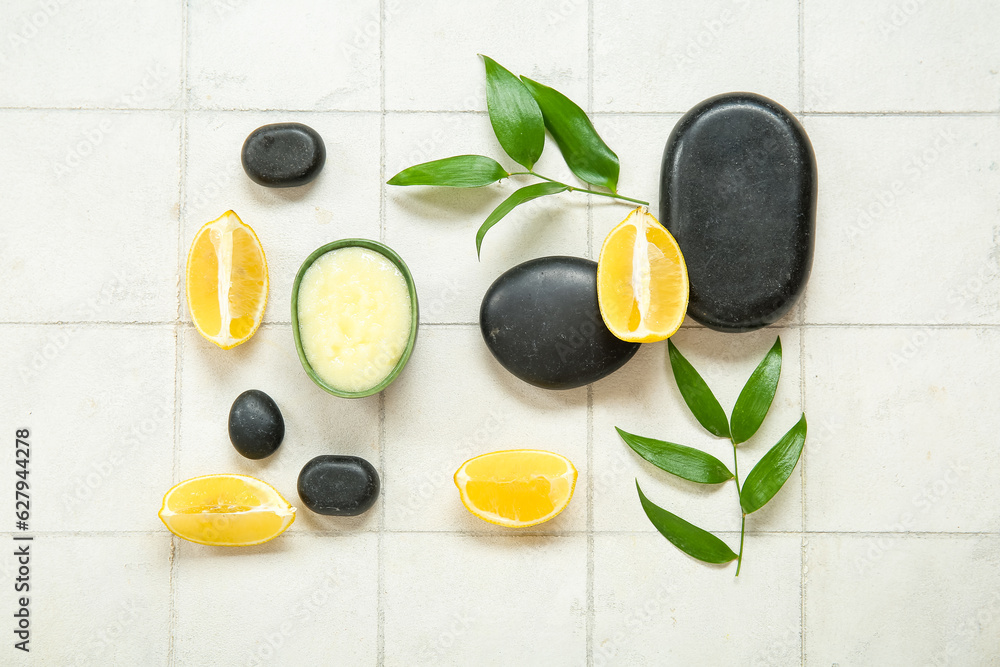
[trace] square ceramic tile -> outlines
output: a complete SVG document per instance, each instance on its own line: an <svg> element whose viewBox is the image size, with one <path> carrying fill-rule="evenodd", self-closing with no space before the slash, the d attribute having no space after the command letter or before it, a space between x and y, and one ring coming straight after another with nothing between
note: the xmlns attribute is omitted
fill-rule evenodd
<svg viewBox="0 0 1000 667"><path fill-rule="evenodd" d="M9 0L0 9L0 22L6 29L0 45L0 106L36 107L167 108L177 105L181 94L181 68L183 40L181 3L111 1L96 3L75 3L64 0Z"/></svg>
<svg viewBox="0 0 1000 667"><path fill-rule="evenodd" d="M279 11L265 3L237 2L190 3L187 71L190 103L194 108L299 110L358 109L378 110L380 102L379 82L380 4L375 0L314 3L306 0L283 2Z"/></svg>
<svg viewBox="0 0 1000 667"><path fill-rule="evenodd" d="M833 3L816 0L803 0L805 105L808 110L829 111L996 111L1000 106L1000 48L994 36L1000 28L1000 6L989 0L972 0L960 4L893 0L855 0Z"/></svg>
<svg viewBox="0 0 1000 667"><path fill-rule="evenodd" d="M595 667L614 665L714 664L767 665L800 664L800 537L793 535L749 537L739 578L734 577L736 565L710 566L691 559L658 534L626 533L594 536L594 630L591 648Z"/></svg>
<svg viewBox="0 0 1000 667"><path fill-rule="evenodd" d="M750 90L772 98L789 109L798 110L798 3L794 0L778 0L762 3L745 0L715 0L693 3L653 3L642 0L628 0L624 2L594 2L594 107L596 111L662 111L683 112L703 99L725 92Z"/></svg>
<svg viewBox="0 0 1000 667"><path fill-rule="evenodd" d="M472 0L460 3L436 0L415 5L399 0L386 1L385 52L386 108L392 110L486 110L484 63L477 54L487 55L515 74L527 77L561 91L582 107L587 107L587 85L588 49L586 4L577 0L512 0L500 6L486 0Z"/></svg>
<svg viewBox="0 0 1000 667"><path fill-rule="evenodd" d="M805 336L806 407L818 429L819 439L805 447L806 473L807 525L808 530L919 531L1000 531L1000 519L994 509L1000 499L994 472L1000 461L993 435L1000 426L995 412L984 408L983 399L992 392L999 369L1000 330L895 327L883 329L854 328L806 329Z"/></svg>
<svg viewBox="0 0 1000 667"><path fill-rule="evenodd" d="M586 540L583 536L567 537L420 535L422 534L386 534L384 548L385 665L505 665L520 664L585 665Z"/></svg>
<svg viewBox="0 0 1000 667"><path fill-rule="evenodd" d="M832 664L997 665L997 648L1000 644L1000 539L996 536L894 536L816 535L809 538L806 553L805 582L806 664Z"/></svg>
<svg viewBox="0 0 1000 667"><path fill-rule="evenodd" d="M376 662L377 537L373 535L314 536L297 533L297 522L286 534L264 545L239 549L212 548L181 541L177 550L175 580L176 615L174 656L177 664L311 664L327 655L343 665L370 665Z"/></svg>
<svg viewBox="0 0 1000 667"><path fill-rule="evenodd" d="M729 441L715 437L702 428L683 402L670 368L666 343L646 344L620 371L593 385L593 439L594 528L598 531L625 530L655 532L642 509L636 490L636 479L648 499L708 531L739 531L741 514L735 484L729 482L719 485L701 485L672 476L640 458L621 439L614 427L634 434L686 445L710 453L733 471L733 448ZM779 335L782 343L782 370L774 401L759 432L739 447L739 469L742 482L755 464L801 417L799 330L771 328L738 336L701 329L684 329L670 339L705 379L728 416L744 384ZM795 471L771 502L747 519L747 532L801 529L801 492L799 471Z"/></svg>
<svg viewBox="0 0 1000 667"><path fill-rule="evenodd" d="M170 540L167 536L144 534L63 535L36 535L32 541L13 541L9 533L0 535L9 551L0 566L0 582L9 593L6 612L12 616L18 610L19 594L28 596L29 624L29 652L23 654L12 646L18 639L10 630L10 643L4 647L4 664L103 665L147 665L155 667L168 665L170 580ZM13 554L27 547L28 591L15 591L15 583L25 583Z"/></svg>
<svg viewBox="0 0 1000 667"><path fill-rule="evenodd" d="M162 527L152 508L158 508L163 494L171 485L174 433L174 332L172 326L141 327L0 325L0 369L9 386L0 413L0 420L12 431L23 428L29 429L29 458L30 529L43 531L148 530ZM0 479L0 490L14 499L14 468Z"/></svg>
<svg viewBox="0 0 1000 667"><path fill-rule="evenodd" d="M476 257L476 232L489 215L514 189L538 181L529 177L515 177L498 184L473 189L386 186L386 243L399 252L413 273L420 300L422 322L477 322L482 297L491 283L503 272L526 260L549 255L587 255L587 197L579 193L563 193L540 198L516 208L491 229L483 241L481 258ZM389 114L386 119L386 178L412 165L455 155L478 153L495 158L511 172L516 167L502 152L485 114ZM550 138L534 171L570 184L575 183L554 142Z"/></svg>
<svg viewBox="0 0 1000 667"><path fill-rule="evenodd" d="M488 351L477 326L447 327L425 327L421 330L409 365L386 393L386 448L385 495L387 528L395 530L475 531L506 532L471 515L463 506L453 480L454 473L467 459L496 450L530 448L554 451L569 458L580 472L573 500L562 514L537 528L543 532L586 529L586 491L587 389L552 391L531 386L505 371Z"/></svg>
<svg viewBox="0 0 1000 667"><path fill-rule="evenodd" d="M378 506L359 517L351 518L320 516L303 507L297 492L297 479L301 468L316 455L341 454L359 456L379 467L378 428L378 396L351 400L332 396L315 385L304 371L298 359L290 325L264 325L249 341L231 350L221 350L201 337L192 327L183 327L181 358L181 405L177 481L200 475L229 472L251 475L272 484L298 511L295 527L298 531L375 530L378 519ZM228 437L228 416L234 400L248 389L258 389L270 396L278 406L285 424L285 435L277 451L266 459L254 460L245 458L235 450Z"/></svg>
<svg viewBox="0 0 1000 667"><path fill-rule="evenodd" d="M0 121L18 130L0 135L0 169L7 175L0 183L0 198L4 203L4 219L0 227L0 247L5 251L0 280L4 287L0 300L0 318L7 321L173 321L177 310L176 286L180 116L172 113L94 112L0 110Z"/></svg>
<svg viewBox="0 0 1000 667"><path fill-rule="evenodd" d="M269 271L269 297L264 319L269 322L290 322L291 285L302 262L319 246L341 238L358 237L379 240L379 217L380 175L379 152L379 119L375 114L310 113L286 113L277 119L273 114L240 112L199 112L190 114L187 129L187 171L181 265L182 276L187 251L197 231L206 223L232 209L256 232L264 249ZM306 186L291 188L268 188L253 183L241 168L241 149L246 137L258 127L276 121L301 122L315 129L323 138L327 153L325 166L315 180ZM184 298L184 319L191 320Z"/></svg>
<svg viewBox="0 0 1000 667"><path fill-rule="evenodd" d="M930 117L812 117L805 119L820 165L816 245L812 277L806 297L806 322L828 323L999 323L1000 226L996 224L996 212L1000 206L1000 119L993 117L934 116ZM864 161L851 157L864 154Z"/></svg>

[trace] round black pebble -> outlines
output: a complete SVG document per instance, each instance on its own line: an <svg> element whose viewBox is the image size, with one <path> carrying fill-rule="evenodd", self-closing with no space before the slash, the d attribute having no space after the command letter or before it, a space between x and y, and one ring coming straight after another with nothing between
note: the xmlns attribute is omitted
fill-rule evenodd
<svg viewBox="0 0 1000 667"><path fill-rule="evenodd" d="M274 453L282 442L285 430L283 418L277 405L267 394L259 390L252 389L244 392L237 397L233 404L229 415L228 428L230 439L236 450L242 455L250 459L262 459Z"/></svg>
<svg viewBox="0 0 1000 667"><path fill-rule="evenodd" d="M262 126L251 133L244 142L241 157L243 168L251 180L262 186L280 188L305 185L315 179L324 166L326 155L325 145L319 134L308 126L298 123L278 123Z"/></svg>
<svg viewBox="0 0 1000 667"><path fill-rule="evenodd" d="M299 475L297 484L298 494L307 508L319 514L334 516L353 516L361 514L370 509L377 499L380 491L380 481L377 471L367 460L358 457L342 455L322 455L312 459L304 466Z"/></svg>

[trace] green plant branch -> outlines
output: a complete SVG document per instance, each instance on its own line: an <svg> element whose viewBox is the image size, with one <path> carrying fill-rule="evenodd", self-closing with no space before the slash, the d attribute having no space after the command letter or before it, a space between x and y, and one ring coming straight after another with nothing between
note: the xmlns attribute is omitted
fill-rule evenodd
<svg viewBox="0 0 1000 667"><path fill-rule="evenodd" d="M739 576L741 567L744 544L746 514L742 509L742 501L741 503L741 525L740 544L737 559L737 568L735 576ZM738 464L737 447L731 435L730 440L733 446L734 460L734 479L737 487L738 497L739 501L741 498L741 488L738 471Z"/></svg>
<svg viewBox="0 0 1000 667"><path fill-rule="evenodd" d="M737 561L736 577L740 575L745 544L747 515L760 509L771 500L789 478L800 458L807 434L805 415L761 458L741 482L739 474L738 445L749 440L758 431L773 401L779 380L781 364L781 340L777 337L774 344L748 379L733 408L731 418L727 419L725 411L703 378L672 342L668 340L669 363L682 398L698 422L712 435L729 440L733 448L733 467L732 472L720 461L705 452L650 438L643 438L618 430L620 437L641 457L664 471L694 482L720 484L732 479L736 484L741 520L740 536L738 553L710 533L685 522L673 520L674 515L655 516L648 511L648 501L640 494L647 516L661 534L681 550L695 558L711 563Z"/></svg>
<svg viewBox="0 0 1000 667"><path fill-rule="evenodd" d="M606 193L573 186L563 183L529 170L521 172L511 172L508 176L529 175L554 183L565 186L569 192L577 191L604 197L622 200L641 205L648 206L649 202L627 197L613 193Z"/></svg>

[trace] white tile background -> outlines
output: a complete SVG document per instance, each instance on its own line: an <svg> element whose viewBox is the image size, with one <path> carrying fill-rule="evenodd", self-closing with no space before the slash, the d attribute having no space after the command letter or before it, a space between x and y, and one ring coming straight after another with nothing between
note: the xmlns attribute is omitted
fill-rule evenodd
<svg viewBox="0 0 1000 667"><path fill-rule="evenodd" d="M996 405L1000 360L1000 4L989 0L810 0L663 2L656 0L379 1L310 3L9 0L0 5L0 364L2 437L25 425L33 431L33 644L29 660L3 642L0 664L175 665L1000 665L1000 418ZM675 341L706 375L727 408L776 333L782 336L786 364L772 416L743 453L748 467L805 409L811 432L797 473L771 505L751 517L743 573L693 562L656 534L643 516L633 490L637 477L651 498L735 543L739 532L732 488L693 489L640 461L615 437L614 425L728 453L701 433L679 400L661 344L645 346L623 370L591 387L555 394L524 385L501 369L482 344L476 323L481 293L503 270L534 256L591 255L627 208L568 194L520 210L489 234L481 263L474 259L474 230L507 186L465 193L395 190L381 184L404 166L461 151L501 155L486 118L479 52L564 91L586 107L622 162L621 191L656 202L661 149L680 112L713 93L748 89L773 97L801 117L814 143L821 173L816 260L806 297L777 328L737 337L686 325ZM298 264L315 246L345 236L381 237L409 261L420 291L423 327L409 368L383 396L351 402L324 395L299 369L288 321L290 283ZM310 457L331 451L366 456L381 470L385 493L370 514L350 521L301 513L293 529L273 543L246 550L210 550L171 538L154 516L171 483L205 472L251 471L294 498L296 473ZM182 266L194 230L230 207L255 228L267 251L273 287L265 323L252 341L227 353L205 343L192 328L183 302ZM582 473L576 497L563 516L525 534L492 529L461 509L450 475L465 458L484 451L521 446L550 448L570 455ZM255 126L282 120L303 120L324 135L329 161L317 182L292 192L261 189L244 177L238 161L242 140ZM250 386L269 392L283 409L288 434L273 461L243 461L226 442L226 416L233 397ZM0 557L0 614L12 613L14 563ZM13 499L13 456L0 473L0 498ZM551 142L538 168L567 175Z"/></svg>

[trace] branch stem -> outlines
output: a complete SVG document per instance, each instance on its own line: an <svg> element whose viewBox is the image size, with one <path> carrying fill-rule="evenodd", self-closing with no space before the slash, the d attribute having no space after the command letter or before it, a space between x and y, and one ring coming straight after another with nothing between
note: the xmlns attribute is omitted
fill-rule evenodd
<svg viewBox="0 0 1000 667"><path fill-rule="evenodd" d="M739 479L737 448L736 443L732 441L732 437L729 437L733 445L734 459L734 478L736 483L738 495L741 505L741 528L739 552L738 552L736 576L738 577L741 569L744 545L745 529L746 513L742 510L741 495L741 487Z"/></svg>
<svg viewBox="0 0 1000 667"><path fill-rule="evenodd" d="M570 186L568 186L569 191L577 191L599 196L617 199L626 201L645 206L649 206L649 202L623 196L613 193L606 193Z"/></svg>
<svg viewBox="0 0 1000 667"><path fill-rule="evenodd" d="M529 175L534 176L543 180L563 185L571 192L575 191L610 198L626 201L641 205L648 206L649 202L620 195L616 193L606 193L573 186L563 183L529 170L530 171L512 172L508 176Z"/></svg>
<svg viewBox="0 0 1000 667"><path fill-rule="evenodd" d="M742 513L741 528L740 545L739 549L737 570L735 576L739 577L740 570L741 568L743 551L745 531L745 526L746 514Z"/></svg>

